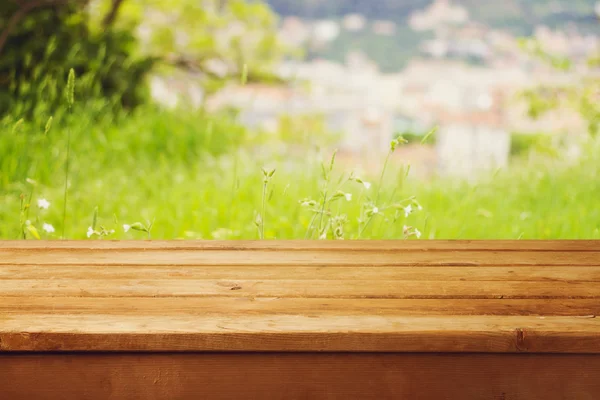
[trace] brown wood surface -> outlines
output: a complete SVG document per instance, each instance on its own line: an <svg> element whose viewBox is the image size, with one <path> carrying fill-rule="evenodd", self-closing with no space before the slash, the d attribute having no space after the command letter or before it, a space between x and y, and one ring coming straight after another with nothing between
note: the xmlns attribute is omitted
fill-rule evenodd
<svg viewBox="0 0 600 400"><path fill-rule="evenodd" d="M0 352L31 351L150 351L391 352L600 353L600 254L600 241L249 241L231 242L195 241L88 241L78 242L0 241Z"/></svg>
<svg viewBox="0 0 600 400"><path fill-rule="evenodd" d="M172 249L134 248L104 250L100 249L43 249L29 250L0 248L0 265L44 264L49 266L62 265L71 265L104 266L108 265L189 266L225 265L234 266L264 266L293 267L310 265L321 266L353 266L360 267L383 266L483 266L491 265L518 266L524 265L597 266L600 262L600 251L544 251L526 250L520 251L488 250L444 250L426 251L399 249L359 249L330 249L280 250L273 249L233 250Z"/></svg>
<svg viewBox="0 0 600 400"><path fill-rule="evenodd" d="M227 400L232 399L270 399L294 400L346 399L475 400L597 400L600 396L600 357L587 355L491 354L367 354L262 353L194 354L116 354L28 354L0 355L0 397L9 400L46 400L71 399L86 400L127 399Z"/></svg>
<svg viewBox="0 0 600 400"><path fill-rule="evenodd" d="M267 268L260 266L230 266L226 265L204 266L180 266L176 268L164 268L164 266L137 266L107 265L100 268L86 268L85 277L80 274L85 265L52 265L51 270L44 264L36 265L0 265L0 280L75 279L164 279L175 280L198 279L231 280L241 279L248 280L256 279L263 280L304 280L308 279L329 280L364 280L455 281L524 281L597 282L600 278L600 266L529 266L477 266L439 267L420 266L416 268L412 266L375 267L366 268L346 267L325 268L321 266L315 266L287 268Z"/></svg>

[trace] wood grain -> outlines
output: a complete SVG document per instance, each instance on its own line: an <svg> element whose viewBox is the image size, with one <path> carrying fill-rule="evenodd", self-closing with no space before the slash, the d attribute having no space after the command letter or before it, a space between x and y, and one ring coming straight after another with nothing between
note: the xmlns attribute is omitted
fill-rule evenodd
<svg viewBox="0 0 600 400"><path fill-rule="evenodd" d="M264 249L244 250L240 249L228 250L193 250L187 249L165 250L150 248L143 249L129 248L105 250L83 248L79 249L42 248L33 251L20 249L0 248L0 265L25 265L29 264L60 265L79 265L83 264L93 266L118 265L149 265L190 266L195 265L268 266L291 267L311 265L316 266L355 266L359 267L380 266L461 266L494 265L515 266L523 265L594 266L600 265L600 251L544 251L464 250L410 251L392 248L387 250L329 249L284 250Z"/></svg>
<svg viewBox="0 0 600 400"><path fill-rule="evenodd" d="M73 279L23 280L0 280L0 292L4 296L30 297L35 296L50 297L54 296L105 297L241 297L354 298L407 299L442 299L459 298L486 299L493 298L520 299L533 298L541 299L562 298L600 298L600 285L596 282L572 282L550 281L535 282L521 281L490 281L485 283L469 281L354 280L350 281L312 280L220 280L170 279L154 280L141 277L138 279L108 280Z"/></svg>
<svg viewBox="0 0 600 400"><path fill-rule="evenodd" d="M600 266L549 266L545 265L535 266L472 266L450 267L408 266L382 267L339 267L331 268L320 266L299 266L292 268L287 268L256 266L235 266L221 265L199 266L179 266L175 268L168 266L131 266L115 265L97 266L75 265L10 265L0 266L0 279L9 280L20 279L24 280L47 279L101 279L105 280L118 279L166 279L175 280L198 279L233 280L239 279L256 280L333 280L337 281L372 280L454 281L552 281L575 282L600 282Z"/></svg>
<svg viewBox="0 0 600 400"><path fill-rule="evenodd" d="M6 400L48 400L69 399L96 400L115 399L208 400L251 399L313 400L330 399L384 400L389 399L442 400L595 400L600 398L600 357L583 355L425 354L276 354L90 354L0 355L0 391Z"/></svg>
<svg viewBox="0 0 600 400"><path fill-rule="evenodd" d="M366 316L326 315L259 315L231 314L216 316L163 315L159 318L152 316L81 314L29 314L1 316L0 351L258 351L281 352L324 351L351 352L509 352L560 353L600 353L600 319L587 316L573 317L493 316L406 316L372 315Z"/></svg>
<svg viewBox="0 0 600 400"><path fill-rule="evenodd" d="M349 299L248 297L212 297L194 298L164 297L160 298L64 297L0 297L0 315L48 314L53 315L65 314L70 315L117 315L128 316L141 315L158 317L167 315L171 316L186 315L194 316L243 315L313 315L326 316L411 315L415 316L430 315L480 315L545 316L581 316L600 315L600 302L596 299L547 299L543 301L536 299Z"/></svg>
<svg viewBox="0 0 600 400"><path fill-rule="evenodd" d="M153 352L241 351L296 352L384 352L600 353L600 249L600 242L594 241L340 241L245 241L239 242L181 241L95 241L73 242L14 241L0 243L0 352L64 351Z"/></svg>

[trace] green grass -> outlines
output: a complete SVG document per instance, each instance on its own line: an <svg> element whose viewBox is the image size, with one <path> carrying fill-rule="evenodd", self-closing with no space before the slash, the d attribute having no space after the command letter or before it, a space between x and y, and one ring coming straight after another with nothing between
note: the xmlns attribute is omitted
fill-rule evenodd
<svg viewBox="0 0 600 400"><path fill-rule="evenodd" d="M600 160L594 157L600 149L597 144L589 145L587 155L575 163L542 158L518 163L510 169L483 180L476 185L443 179L422 181L407 179L403 166L390 164L378 189L379 174L359 177L373 184L369 189L355 179L348 181L350 172L336 165L329 172L331 152L318 153L307 150L303 153L266 152L248 132L233 123L229 115L208 115L186 111L161 111L148 106L131 113L113 117L75 107L72 115L56 115L48 133L44 134L47 117L15 125L15 119L6 118L0 125L0 239L15 239L23 237L23 223L27 218L43 238L59 238L63 228L62 215L67 134L71 129L71 153L66 226L67 238L83 239L96 218L95 231L104 231L109 239L145 239L149 235L141 229L152 223L150 238L158 239L257 239L262 229L266 239L319 238L327 225L327 237L360 238L396 239L405 237L405 225L422 231L422 238L451 239L600 239ZM263 167L277 170L268 182L263 211ZM423 208L405 217L404 208L413 196ZM37 208L37 200L44 198L51 203L47 210ZM42 223L52 224L56 232L50 234L43 231ZM20 212L21 194L26 205L31 197L31 207ZM142 223L125 233L122 226ZM265 225L257 224L258 213Z"/></svg>

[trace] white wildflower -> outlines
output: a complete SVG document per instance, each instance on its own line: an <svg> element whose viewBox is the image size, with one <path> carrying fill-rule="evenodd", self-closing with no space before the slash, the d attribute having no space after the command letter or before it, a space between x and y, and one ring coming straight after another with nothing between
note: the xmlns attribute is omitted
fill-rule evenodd
<svg viewBox="0 0 600 400"><path fill-rule="evenodd" d="M412 205L409 204L409 205L404 208L405 216L406 217L407 217L411 214L412 210Z"/></svg>
<svg viewBox="0 0 600 400"><path fill-rule="evenodd" d="M362 180L361 178L357 177L354 176L354 173L352 173L350 177L350 179L355 181L358 183L362 184L367 190L371 187L371 183Z"/></svg>
<svg viewBox="0 0 600 400"><path fill-rule="evenodd" d="M55 232L55 228L50 224L46 223L44 223L42 227L43 230L48 233L53 233Z"/></svg>
<svg viewBox="0 0 600 400"><path fill-rule="evenodd" d="M90 238L95 232L91 226L89 228L88 226L87 237Z"/></svg>
<svg viewBox="0 0 600 400"><path fill-rule="evenodd" d="M48 209L50 205L50 203L48 200L41 198L43 199L39 199L37 203L39 208L42 209Z"/></svg>
<svg viewBox="0 0 600 400"><path fill-rule="evenodd" d="M131 226L127 224L124 224L123 227L124 232L128 232L130 230Z"/></svg>
<svg viewBox="0 0 600 400"><path fill-rule="evenodd" d="M378 207L374 207L372 211L373 211L373 214L378 214L379 212L379 211Z"/></svg>
<svg viewBox="0 0 600 400"><path fill-rule="evenodd" d="M352 194L350 193L345 193L344 195L347 201L351 201L352 199Z"/></svg>
<svg viewBox="0 0 600 400"><path fill-rule="evenodd" d="M422 237L421 236L421 232L417 229L415 227L414 232L415 236L418 238Z"/></svg>

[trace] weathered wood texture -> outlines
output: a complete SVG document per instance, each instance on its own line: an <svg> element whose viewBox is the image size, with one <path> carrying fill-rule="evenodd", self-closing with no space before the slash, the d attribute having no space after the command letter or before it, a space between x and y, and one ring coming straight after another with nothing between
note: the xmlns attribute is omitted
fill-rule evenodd
<svg viewBox="0 0 600 400"><path fill-rule="evenodd" d="M466 241L286 242L29 242L0 242L0 399L378 399L461 400L600 399L600 293L600 242L584 241L539 242L525 241L470 242Z"/></svg>
<svg viewBox="0 0 600 400"><path fill-rule="evenodd" d="M592 241L350 241L214 242L210 241L128 242L92 241L82 242L0 242L0 352L47 351L136 351L159 352L183 351L344 352L472 352L509 353L600 353L600 281L600 242Z"/></svg>
<svg viewBox="0 0 600 400"><path fill-rule="evenodd" d="M75 399L79 400L138 399L216 400L245 399L291 400L336 399L378 400L386 399L436 400L597 400L600 392L600 357L594 355L522 354L426 354L310 353L142 354L64 354L24 354L0 355L0 395L7 400L42 400Z"/></svg>

